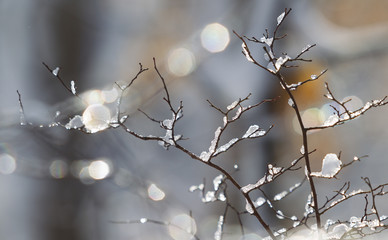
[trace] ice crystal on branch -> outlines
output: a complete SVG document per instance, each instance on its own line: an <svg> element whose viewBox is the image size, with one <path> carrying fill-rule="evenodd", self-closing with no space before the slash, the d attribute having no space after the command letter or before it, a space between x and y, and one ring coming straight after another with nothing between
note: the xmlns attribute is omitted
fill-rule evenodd
<svg viewBox="0 0 388 240"><path fill-rule="evenodd" d="M264 136L266 133L266 131L261 129L258 125L251 125L248 129L246 133L241 137L244 138L252 138Z"/></svg>
<svg viewBox="0 0 388 240"><path fill-rule="evenodd" d="M285 12L281 13L277 18L277 25L280 25L282 22L285 16Z"/></svg>
<svg viewBox="0 0 388 240"><path fill-rule="evenodd" d="M248 61L253 62L254 62L254 61L251 56L249 51L247 49L247 44L246 46L245 42L242 43L243 52Z"/></svg>
<svg viewBox="0 0 388 240"><path fill-rule="evenodd" d="M265 203L268 201L264 198L263 197L259 197L254 203L254 204L256 208L260 207Z"/></svg>
<svg viewBox="0 0 388 240"><path fill-rule="evenodd" d="M268 45L269 46L271 46L273 43L273 38L269 38L263 37L259 40L262 40L260 41Z"/></svg>
<svg viewBox="0 0 388 240"><path fill-rule="evenodd" d="M275 167L271 164L268 164L267 169L267 173L260 179L254 184L250 184L246 185L241 188L241 191L245 193L248 193L253 190L259 188L265 184L269 183L276 179L278 176L282 174L282 172L284 169L280 167Z"/></svg>
<svg viewBox="0 0 388 240"><path fill-rule="evenodd" d="M274 198L272 198L276 201L278 201L285 197L288 193L287 191L283 191L283 192L276 194Z"/></svg>
<svg viewBox="0 0 388 240"><path fill-rule="evenodd" d="M276 62L275 64L276 72L280 70L283 65L289 60L291 59L290 57L286 55L287 56L281 57L279 57Z"/></svg>
<svg viewBox="0 0 388 240"><path fill-rule="evenodd" d="M217 240L222 240L222 234L224 222L224 217L222 214L219 218L217 225L217 230L214 234L214 239Z"/></svg>
<svg viewBox="0 0 388 240"><path fill-rule="evenodd" d="M74 96L75 94L76 96L76 88L75 83L72 79L71 84L71 90Z"/></svg>
<svg viewBox="0 0 388 240"><path fill-rule="evenodd" d="M340 120L338 116L338 115L335 114L330 116L329 117L323 124L323 126L326 126L327 127L336 125Z"/></svg>
<svg viewBox="0 0 388 240"><path fill-rule="evenodd" d="M79 115L77 115L70 119L70 120L65 126L66 129L78 129L84 126L83 120L81 116Z"/></svg>
<svg viewBox="0 0 388 240"><path fill-rule="evenodd" d="M238 104L240 103L238 101L234 101L233 103L228 106L227 105L227 110L231 110L235 108L237 105Z"/></svg>
<svg viewBox="0 0 388 240"><path fill-rule="evenodd" d="M203 151L200 155L200 159L205 162L208 162L211 156L211 155L215 153L217 143L218 143L221 132L221 127L218 127L214 134L214 138L211 142L209 149L207 152Z"/></svg>
<svg viewBox="0 0 388 240"><path fill-rule="evenodd" d="M178 117L174 112L171 119L166 119L160 122L160 126L164 129L166 130L166 132L165 136L161 137L162 140L158 141L159 145L163 146L164 148L168 149L168 147L174 145L176 141L180 140L182 136L180 135L173 134L173 127L175 123L179 118Z"/></svg>
<svg viewBox="0 0 388 240"><path fill-rule="evenodd" d="M201 195L200 194L202 202L206 203L218 201L222 201L223 202L227 200L225 192L226 185L225 182L225 176L221 174L222 175L219 175L213 179L213 190L205 192L205 185L203 184L199 184L198 186L194 185L189 188L189 192L199 191Z"/></svg>
<svg viewBox="0 0 388 240"><path fill-rule="evenodd" d="M53 70L52 69L52 73L54 76L58 76L60 69L61 68L57 67Z"/></svg>
<svg viewBox="0 0 388 240"><path fill-rule="evenodd" d="M247 201L246 202L246 206L245 207L246 211L250 214L253 214L254 212L252 205Z"/></svg>
<svg viewBox="0 0 388 240"><path fill-rule="evenodd" d="M288 100L288 105L292 107L295 107L294 101L290 98Z"/></svg>
<svg viewBox="0 0 388 240"><path fill-rule="evenodd" d="M215 153L216 154L218 154L222 152L226 152L229 148L239 140L238 138L234 138L232 139L227 143L218 148L217 149Z"/></svg>

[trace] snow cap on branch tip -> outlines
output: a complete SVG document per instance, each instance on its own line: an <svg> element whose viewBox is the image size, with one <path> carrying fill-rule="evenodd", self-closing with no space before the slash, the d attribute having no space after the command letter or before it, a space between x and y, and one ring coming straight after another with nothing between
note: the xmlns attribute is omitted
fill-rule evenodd
<svg viewBox="0 0 388 240"><path fill-rule="evenodd" d="M337 155L333 153L328 153L324 158L322 164L322 170L319 172L313 172L310 174L311 176L327 178L333 178L342 168L342 162L338 157Z"/></svg>
<svg viewBox="0 0 388 240"><path fill-rule="evenodd" d="M248 51L247 44L246 46L245 42L243 42L242 45L243 52L245 56L249 62L254 62L254 61L251 57L249 52Z"/></svg>
<svg viewBox="0 0 388 240"><path fill-rule="evenodd" d="M280 25L282 22L285 16L285 12L281 13L277 18L277 25Z"/></svg>
<svg viewBox="0 0 388 240"><path fill-rule="evenodd" d="M53 70L52 69L52 74L57 77L59 73L60 69L61 68L57 67Z"/></svg>
<svg viewBox="0 0 388 240"><path fill-rule="evenodd" d="M263 136L266 134L266 131L262 130L258 125L251 125L246 132L242 137L243 138L253 138Z"/></svg>
<svg viewBox="0 0 388 240"><path fill-rule="evenodd" d="M75 83L72 79L71 84L71 90L73 95L76 95L76 88Z"/></svg>

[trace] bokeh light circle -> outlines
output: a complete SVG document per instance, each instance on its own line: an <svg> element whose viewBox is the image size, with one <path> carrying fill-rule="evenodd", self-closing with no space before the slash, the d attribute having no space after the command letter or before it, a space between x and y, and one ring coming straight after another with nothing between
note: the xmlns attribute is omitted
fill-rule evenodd
<svg viewBox="0 0 388 240"><path fill-rule="evenodd" d="M109 165L106 161L102 160L95 160L97 161L92 161L88 168L90 177L94 179L95 180L101 180L105 178L109 175L111 170Z"/></svg>
<svg viewBox="0 0 388 240"><path fill-rule="evenodd" d="M110 110L105 106L101 104L95 104L88 106L83 113L82 117L83 125L84 123L86 129L93 133L103 130L109 127L109 123L111 119L111 117Z"/></svg>
<svg viewBox="0 0 388 240"><path fill-rule="evenodd" d="M196 233L197 229L195 220L193 218L186 214L181 214L173 217L168 228L170 236L175 240L189 240L193 239L193 235Z"/></svg>
<svg viewBox="0 0 388 240"><path fill-rule="evenodd" d="M345 104L346 108L351 111L355 111L363 107L364 103L363 102L359 97L355 96L347 96L341 101L344 102L348 102L346 103Z"/></svg>
<svg viewBox="0 0 388 240"><path fill-rule="evenodd" d="M12 174L16 169L16 161L14 157L6 153L2 153L4 154L0 154L0 173L3 174Z"/></svg>
<svg viewBox="0 0 388 240"><path fill-rule="evenodd" d="M50 164L49 171L50 171L50 175L54 178L59 179L63 178L67 175L68 171L68 166L66 162L62 160L55 160Z"/></svg>
<svg viewBox="0 0 388 240"><path fill-rule="evenodd" d="M209 24L202 30L201 35L201 42L203 47L208 51L212 53L215 53L220 52L225 50L228 45L230 41L230 38L228 29L224 26L218 23L211 23L213 24Z"/></svg>
<svg viewBox="0 0 388 240"><path fill-rule="evenodd" d="M160 201L164 199L165 195L165 193L158 187L155 184L151 184L148 188L148 194L149 198L153 200L154 201Z"/></svg>
<svg viewBox="0 0 388 240"><path fill-rule="evenodd" d="M105 103L111 103L115 101L116 101L119 96L119 93L117 88L113 87L111 90L104 90L101 92L101 96Z"/></svg>
<svg viewBox="0 0 388 240"><path fill-rule="evenodd" d="M189 50L185 48L177 48L170 52L170 53L168 57L168 69L172 74L177 76L180 77L186 76L192 72L195 68L196 65L195 60L194 54Z"/></svg>
<svg viewBox="0 0 388 240"><path fill-rule="evenodd" d="M301 113L304 126L305 127L315 127L320 126L324 123L325 119L325 112L321 110L323 109L314 108L311 108L307 109ZM299 134L301 134L301 131L299 123L297 118L295 115L292 122L294 131L298 133ZM310 131L310 133L314 133L312 132L317 131L319 130L313 130L315 131Z"/></svg>
<svg viewBox="0 0 388 240"><path fill-rule="evenodd" d="M103 95L102 97L102 92L99 90L90 90L82 94L82 97L85 102L89 105L98 104L103 104L104 102Z"/></svg>

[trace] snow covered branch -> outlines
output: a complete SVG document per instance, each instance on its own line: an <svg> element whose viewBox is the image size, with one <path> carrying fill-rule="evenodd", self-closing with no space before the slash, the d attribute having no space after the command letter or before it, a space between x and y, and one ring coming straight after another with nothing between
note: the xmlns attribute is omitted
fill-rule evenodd
<svg viewBox="0 0 388 240"><path fill-rule="evenodd" d="M379 100L373 100L368 102L363 106L358 109L351 111L346 104L352 100L340 101L334 96L327 82L325 85L328 92L325 96L339 106L331 105L335 113L327 119L322 126L307 127L302 118L299 101L297 102L293 92L301 86L320 79L327 70L323 70L317 75L312 74L309 79L292 84L288 83L286 77L282 75L282 69L293 67L298 67L297 63L304 62L311 62L311 60L303 58L306 53L316 46L315 44L309 45L303 48L301 52L294 57L289 56L285 53L277 54L276 49L274 47L277 40L283 39L285 35L280 37L276 35L281 24L290 11L286 9L277 19L278 22L272 36L267 29L261 38L242 36L235 32L234 33L242 42L243 54L248 61L265 70L277 78L282 88L289 98L288 103L293 109L302 133L302 146L301 151L304 162L305 175L310 187L310 193L306 205L306 211L302 217L294 222L293 228L277 231L275 235L287 236L287 231L299 226L312 227L308 224L308 220L314 217L315 221L314 225L316 230L318 239L323 239L330 236L330 239L341 239L342 235L337 238L339 229L344 229L344 226L338 223L333 228L331 233L326 235L321 233L323 227L321 217L326 211L356 195L363 194L371 194L373 204L375 197L374 190L370 187L369 191L357 191L346 194L350 186L345 184L338 193L331 198L327 198L325 204L319 205L318 187L313 178L323 178L335 180L342 169L349 166L361 158L355 157L353 161L345 164L339 159L340 157L333 153L326 154L322 162L322 169L318 172L313 172L311 168L311 161L309 149L309 138L307 134L309 131L329 128L343 124L362 115L372 108L386 105L388 96L386 96ZM266 174L255 183L246 185L241 188L243 192L248 193L253 190L258 189L264 193L261 189L263 185L271 183L286 172L286 168L278 167L274 168L270 163ZM267 65L261 64L257 57L252 54L253 52L248 45L248 41L261 45L264 53L264 58L267 62ZM286 191L276 195L276 199L281 199L288 194ZM261 203L267 202L272 210L272 206L267 197ZM252 205L247 204L247 209L248 213L252 209ZM275 214L279 217L282 214ZM337 199L340 195L341 199Z"/></svg>
<svg viewBox="0 0 388 240"><path fill-rule="evenodd" d="M388 96L383 97L382 99L369 101L363 106L353 111L348 108L346 104L352 101L352 98L345 101L341 101L336 98L333 93L330 89L328 83L324 83L328 93L323 95L328 99L339 105L337 108L334 104L330 105L335 112L324 122L322 126L319 126L306 128L307 131L322 129L334 127L345 123L351 120L358 118L372 108L380 107L388 104Z"/></svg>
<svg viewBox="0 0 388 240"><path fill-rule="evenodd" d="M323 96L332 101L333 114L320 126L307 127L301 112L301 104L295 96L296 92L302 86L319 80L328 70L324 70L296 83L291 83L284 74L284 69L298 66L303 63L312 61L303 57L316 45L308 45L293 57L285 53L279 53L276 47L277 41L284 39L286 35L278 35L279 29L292 9L285 9L276 19L277 23L271 34L267 28L261 38L249 37L233 32L242 41L242 53L247 60L275 77L287 97L301 131L300 141L302 145L296 159L280 166L270 161L263 172L251 183L243 185L234 173L239 169L236 164L232 170L217 163L214 159L228 152L239 143L267 136L274 126L259 126L256 121L235 136L225 140L225 132L231 125L238 124L243 115L264 104L274 102L278 98L266 99L252 105L247 104L251 94L237 100L225 107L220 107L207 100L211 108L215 110L221 115L218 126L212 134L209 145L199 154L190 149L190 144L182 145L182 142L189 139L178 133L177 124L183 117L183 102L173 102L164 77L159 70L155 58L153 58L153 68L161 82L163 95L160 101L167 106L167 119L155 117L141 109L137 109L150 123L158 126L159 132L148 135L143 134L127 122L130 117L123 109L123 98L143 72L150 70L139 63L139 69L132 79L126 84L115 83L114 87L118 93L112 110L104 104L88 104L78 91L75 81L66 81L60 77L60 67L52 68L43 63L48 70L74 98L82 101L82 113L78 112L71 116L62 116L61 112L57 111L53 120L49 125L39 125L39 127L52 127L57 126L90 134L113 129L120 129L138 139L155 142L165 149L175 148L197 162L218 171L217 176L213 178L212 190L205 189L205 182L189 187L190 192L199 192L201 201L205 203L219 202L226 205L224 211L218 218L214 239L219 240L223 238L227 216L231 210L237 216L242 234L245 234L241 214L251 214L268 235L267 239L284 239L297 233L299 229L306 230L317 239L349 239L355 235L363 237L369 234L366 229L370 230L373 234L388 228L384 222L388 217L379 212L377 199L386 195L387 182L374 187L368 177L362 178L368 189L352 190L349 180L334 190L332 196L322 196L319 183L323 181L337 181L341 176L342 170L364 157L354 157L352 161L341 162L341 154L329 153L319 159L313 154L317 149L309 150L311 143L309 132L335 127L357 118L373 108L388 105L388 96L367 102L364 106L352 111L347 104L353 100L337 100L327 82L325 85L327 93ZM323 216L330 210L355 197L365 197L364 215L360 217L353 216L349 219L333 221L329 218L323 223ZM304 212L287 215L285 210L273 205L283 201L290 205L286 198L300 189L304 189ZM299 172L303 178L298 176L299 181L294 181L278 193L268 194L264 186L271 186L278 183L280 178ZM199 239L192 230L173 223L142 218L138 220L120 222L116 223L134 223L138 224L151 223L177 228L187 233L191 238ZM268 206L273 216L281 220L287 221L288 226L275 230L277 226L271 226L259 211L262 206ZM245 202L244 211L231 204L227 190L231 184ZM18 91L20 125L34 126L26 117L21 95ZM259 45L263 59L253 55L256 51L251 50L248 44ZM320 171L312 171L312 162L321 162ZM58 115L67 118L59 120ZM265 64L260 63L264 58Z"/></svg>

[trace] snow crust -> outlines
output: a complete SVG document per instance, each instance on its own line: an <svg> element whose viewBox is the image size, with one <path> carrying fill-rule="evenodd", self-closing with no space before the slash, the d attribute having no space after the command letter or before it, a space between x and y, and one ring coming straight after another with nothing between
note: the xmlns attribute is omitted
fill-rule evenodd
<svg viewBox="0 0 388 240"><path fill-rule="evenodd" d="M294 102L290 97L288 100L288 105L294 108L295 106Z"/></svg>
<svg viewBox="0 0 388 240"><path fill-rule="evenodd" d="M77 115L70 119L70 120L65 126L66 129L77 129L83 126L84 126L84 125L82 117L83 116Z"/></svg>
<svg viewBox="0 0 388 240"><path fill-rule="evenodd" d="M234 144L239 140L238 138L234 138L232 139L227 143L223 145L216 150L215 154L218 154L226 151Z"/></svg>
<svg viewBox="0 0 388 240"><path fill-rule="evenodd" d="M247 49L247 46L243 41L242 46L243 52L246 58L249 62L253 62L255 61L251 58Z"/></svg>
<svg viewBox="0 0 388 240"><path fill-rule="evenodd" d="M251 125L246 132L242 137L243 138L252 138L259 137L265 135L266 131L260 129L258 125Z"/></svg>
<svg viewBox="0 0 388 240"><path fill-rule="evenodd" d="M71 90L73 95L76 95L76 90L75 83L72 79L71 84Z"/></svg>
<svg viewBox="0 0 388 240"><path fill-rule="evenodd" d="M341 170L342 162L343 161L339 160L337 155L333 153L329 153L324 157L322 165L322 170L319 172L313 172L310 174L311 176L327 178L331 178L333 177Z"/></svg>
<svg viewBox="0 0 388 240"><path fill-rule="evenodd" d="M278 16L277 19L277 25L280 25L283 20L285 16L285 12L284 12Z"/></svg>
<svg viewBox="0 0 388 240"><path fill-rule="evenodd" d="M323 126L333 126L339 122L340 120L338 116L338 115L335 114L330 116L329 117L323 124Z"/></svg>
<svg viewBox="0 0 388 240"><path fill-rule="evenodd" d="M215 233L214 234L214 239L217 240L221 240L222 238L222 232L224 221L224 216L222 215L218 217L220 218L219 219L217 223L217 229Z"/></svg>
<svg viewBox="0 0 388 240"><path fill-rule="evenodd" d="M215 132L215 136L213 140L212 140L208 151L203 151L200 155L200 159L205 162L208 162L210 158L215 152L217 143L221 133L221 127L218 127L216 131Z"/></svg>
<svg viewBox="0 0 388 240"><path fill-rule="evenodd" d="M53 70L52 69L52 73L54 76L58 76L58 74L60 69L61 68L57 67Z"/></svg>
<svg viewBox="0 0 388 240"><path fill-rule="evenodd" d="M268 167L268 173L267 173L260 179L255 183L253 184L248 184L242 187L241 190L242 192L247 193L253 190L254 189L258 188L264 184L267 183L272 182L276 176L282 173L283 168L279 167L275 167L271 164L268 164L267 169Z"/></svg>

